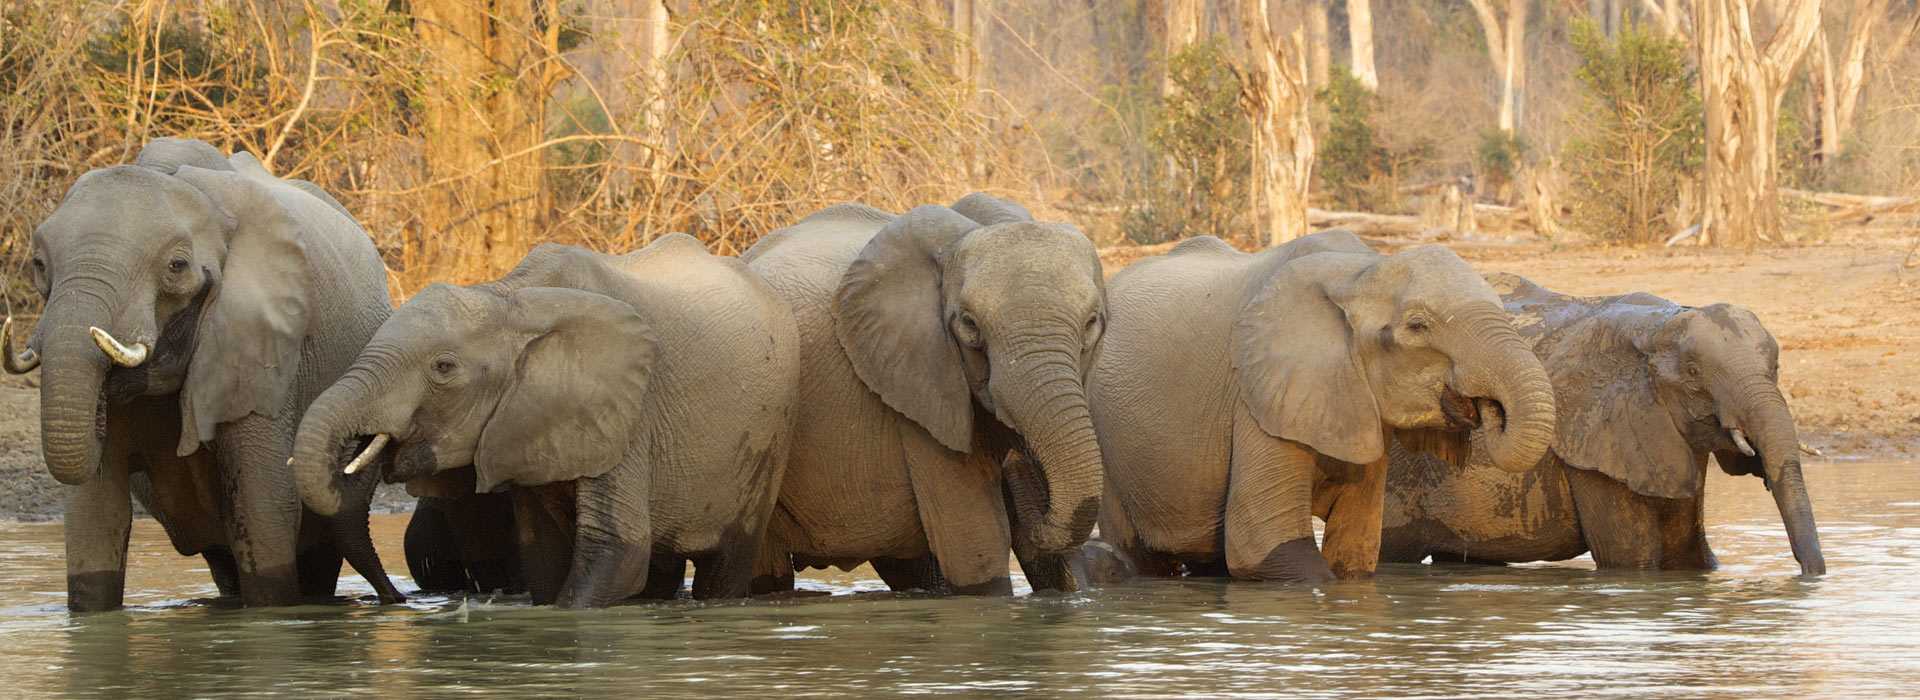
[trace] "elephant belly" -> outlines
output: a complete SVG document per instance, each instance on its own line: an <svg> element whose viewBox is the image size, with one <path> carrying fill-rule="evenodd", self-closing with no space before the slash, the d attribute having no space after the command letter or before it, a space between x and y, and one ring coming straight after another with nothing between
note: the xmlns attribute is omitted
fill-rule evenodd
<svg viewBox="0 0 1920 700"><path fill-rule="evenodd" d="M1424 465L1442 472L1441 477L1413 486L1403 480L1396 483L1389 501L1404 501L1390 505L1382 537L1382 559L1413 562L1426 555L1450 555L1472 561L1495 562L1553 561L1571 558L1585 551L1568 483L1559 468L1549 465L1516 474L1502 471L1475 457L1463 469L1435 462Z"/></svg>

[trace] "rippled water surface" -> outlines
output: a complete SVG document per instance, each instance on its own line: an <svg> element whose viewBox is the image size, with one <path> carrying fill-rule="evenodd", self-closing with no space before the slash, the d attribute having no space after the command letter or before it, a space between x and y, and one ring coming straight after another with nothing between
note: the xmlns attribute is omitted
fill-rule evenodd
<svg viewBox="0 0 1920 700"><path fill-rule="evenodd" d="M372 606L370 589L356 577L342 583L352 603L259 611L208 601L214 590L199 562L175 556L152 521L136 523L127 611L75 617L65 613L59 525L0 525L0 694L125 697L372 693L383 697L576 692L619 695L828 694L927 692L1134 695L1560 695L1776 696L1790 694L1908 697L1920 683L1920 465L1836 463L1807 468L1831 573L1818 581L1799 579L1772 504L1757 480L1709 477L1711 539L1723 568L1707 574L1595 573L1588 562L1509 568L1391 566L1373 581L1314 589L1205 580L1147 582L1072 596L1005 599L938 599L888 594L871 574L814 574L801 587L831 595L720 604L670 603L581 613L536 609L519 600L418 598L403 607ZM375 525L390 567L404 573L399 540L406 516L382 516Z"/></svg>

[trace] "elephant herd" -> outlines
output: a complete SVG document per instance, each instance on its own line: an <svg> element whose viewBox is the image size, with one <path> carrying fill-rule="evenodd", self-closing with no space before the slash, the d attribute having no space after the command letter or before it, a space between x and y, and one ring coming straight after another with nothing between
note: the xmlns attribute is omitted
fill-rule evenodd
<svg viewBox="0 0 1920 700"><path fill-rule="evenodd" d="M332 596L343 559L373 585L382 603L402 600L369 536L368 511L378 482L401 483L419 500L405 537L406 564L423 591L526 591L535 603L584 608L679 595L691 562L693 598L732 598L792 589L796 570L869 564L893 590L1009 594L1011 552L1035 590L1072 590L1136 574L1313 582L1371 576L1379 562L1517 562L1591 555L1602 568L1712 568L1702 520L1707 456L1729 473L1758 475L1772 492L1803 574L1825 572L1791 416L1778 388L1778 345L1750 312L1728 304L1689 309L1643 293L1593 299L1556 294L1515 276L1483 276L1440 246L1381 254L1347 231L1325 231L1252 255L1203 236L1106 278L1092 243L1071 225L1037 221L1020 205L982 194L896 214L853 203L833 206L767 235L738 258L720 257L677 233L620 256L543 244L500 280L468 286L434 284L394 309L378 252L347 210L315 184L271 176L254 157L187 140L157 139L128 164L84 173L32 237L31 279L46 308L23 350L0 328L0 362L13 374L41 368L42 448L50 474L69 487L65 521L69 609L102 610L121 605L133 500L156 518L180 555L202 557L221 593L258 606Z"/></svg>

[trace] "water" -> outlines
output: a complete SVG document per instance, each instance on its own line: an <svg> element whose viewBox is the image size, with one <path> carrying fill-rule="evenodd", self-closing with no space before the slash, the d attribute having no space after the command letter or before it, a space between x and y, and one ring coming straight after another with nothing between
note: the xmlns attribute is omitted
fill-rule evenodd
<svg viewBox="0 0 1920 700"><path fill-rule="evenodd" d="M176 557L153 522L136 523L127 611L75 617L65 614L59 525L0 525L0 675L6 696L232 696L288 692L394 698L458 694L783 695L904 693L1153 695L1640 696L1908 695L1920 682L1920 465L1836 463L1807 468L1831 574L1818 580L1799 579L1770 500L1755 479L1710 476L1710 535L1723 567L1708 574L1596 573L1588 562L1508 568L1393 566L1372 582L1342 583L1318 590L1203 580L1146 582L1074 596L1006 599L942 599L889 595L871 573L813 575L800 585L820 594L785 600L700 604L689 601L579 613L531 608L521 600L420 598L397 608L371 605L371 589L355 577L342 583L353 604L248 611L208 600L215 591L196 561ZM400 570L402 517L376 517L377 534L391 565Z"/></svg>

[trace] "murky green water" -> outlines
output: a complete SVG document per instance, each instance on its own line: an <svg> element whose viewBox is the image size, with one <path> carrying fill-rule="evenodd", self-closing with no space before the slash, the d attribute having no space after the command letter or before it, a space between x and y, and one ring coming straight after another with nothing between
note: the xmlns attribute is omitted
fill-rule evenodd
<svg viewBox="0 0 1920 700"><path fill-rule="evenodd" d="M1508 569L1390 566L1374 581L1310 590L1252 583L1164 580L1060 598L936 599L888 595L870 575L813 576L802 587L836 595L721 604L674 603L581 613L530 608L521 600L420 598L400 608L370 605L371 590L355 577L342 585L359 603L259 611L209 603L213 588L195 561L174 556L151 521L136 526L128 611L77 617L65 613L59 525L0 525L0 695L122 697L369 693L388 698L458 694L783 695L945 692L1128 695L1647 695L1751 697L1803 694L1887 697L1911 694L1920 679L1920 464L1811 464L1808 470L1831 574L1819 580L1799 580L1772 506L1757 480L1710 476L1712 538L1723 568L1710 574L1599 574L1585 563ZM381 517L375 525L391 566L403 570L398 540L404 517Z"/></svg>

